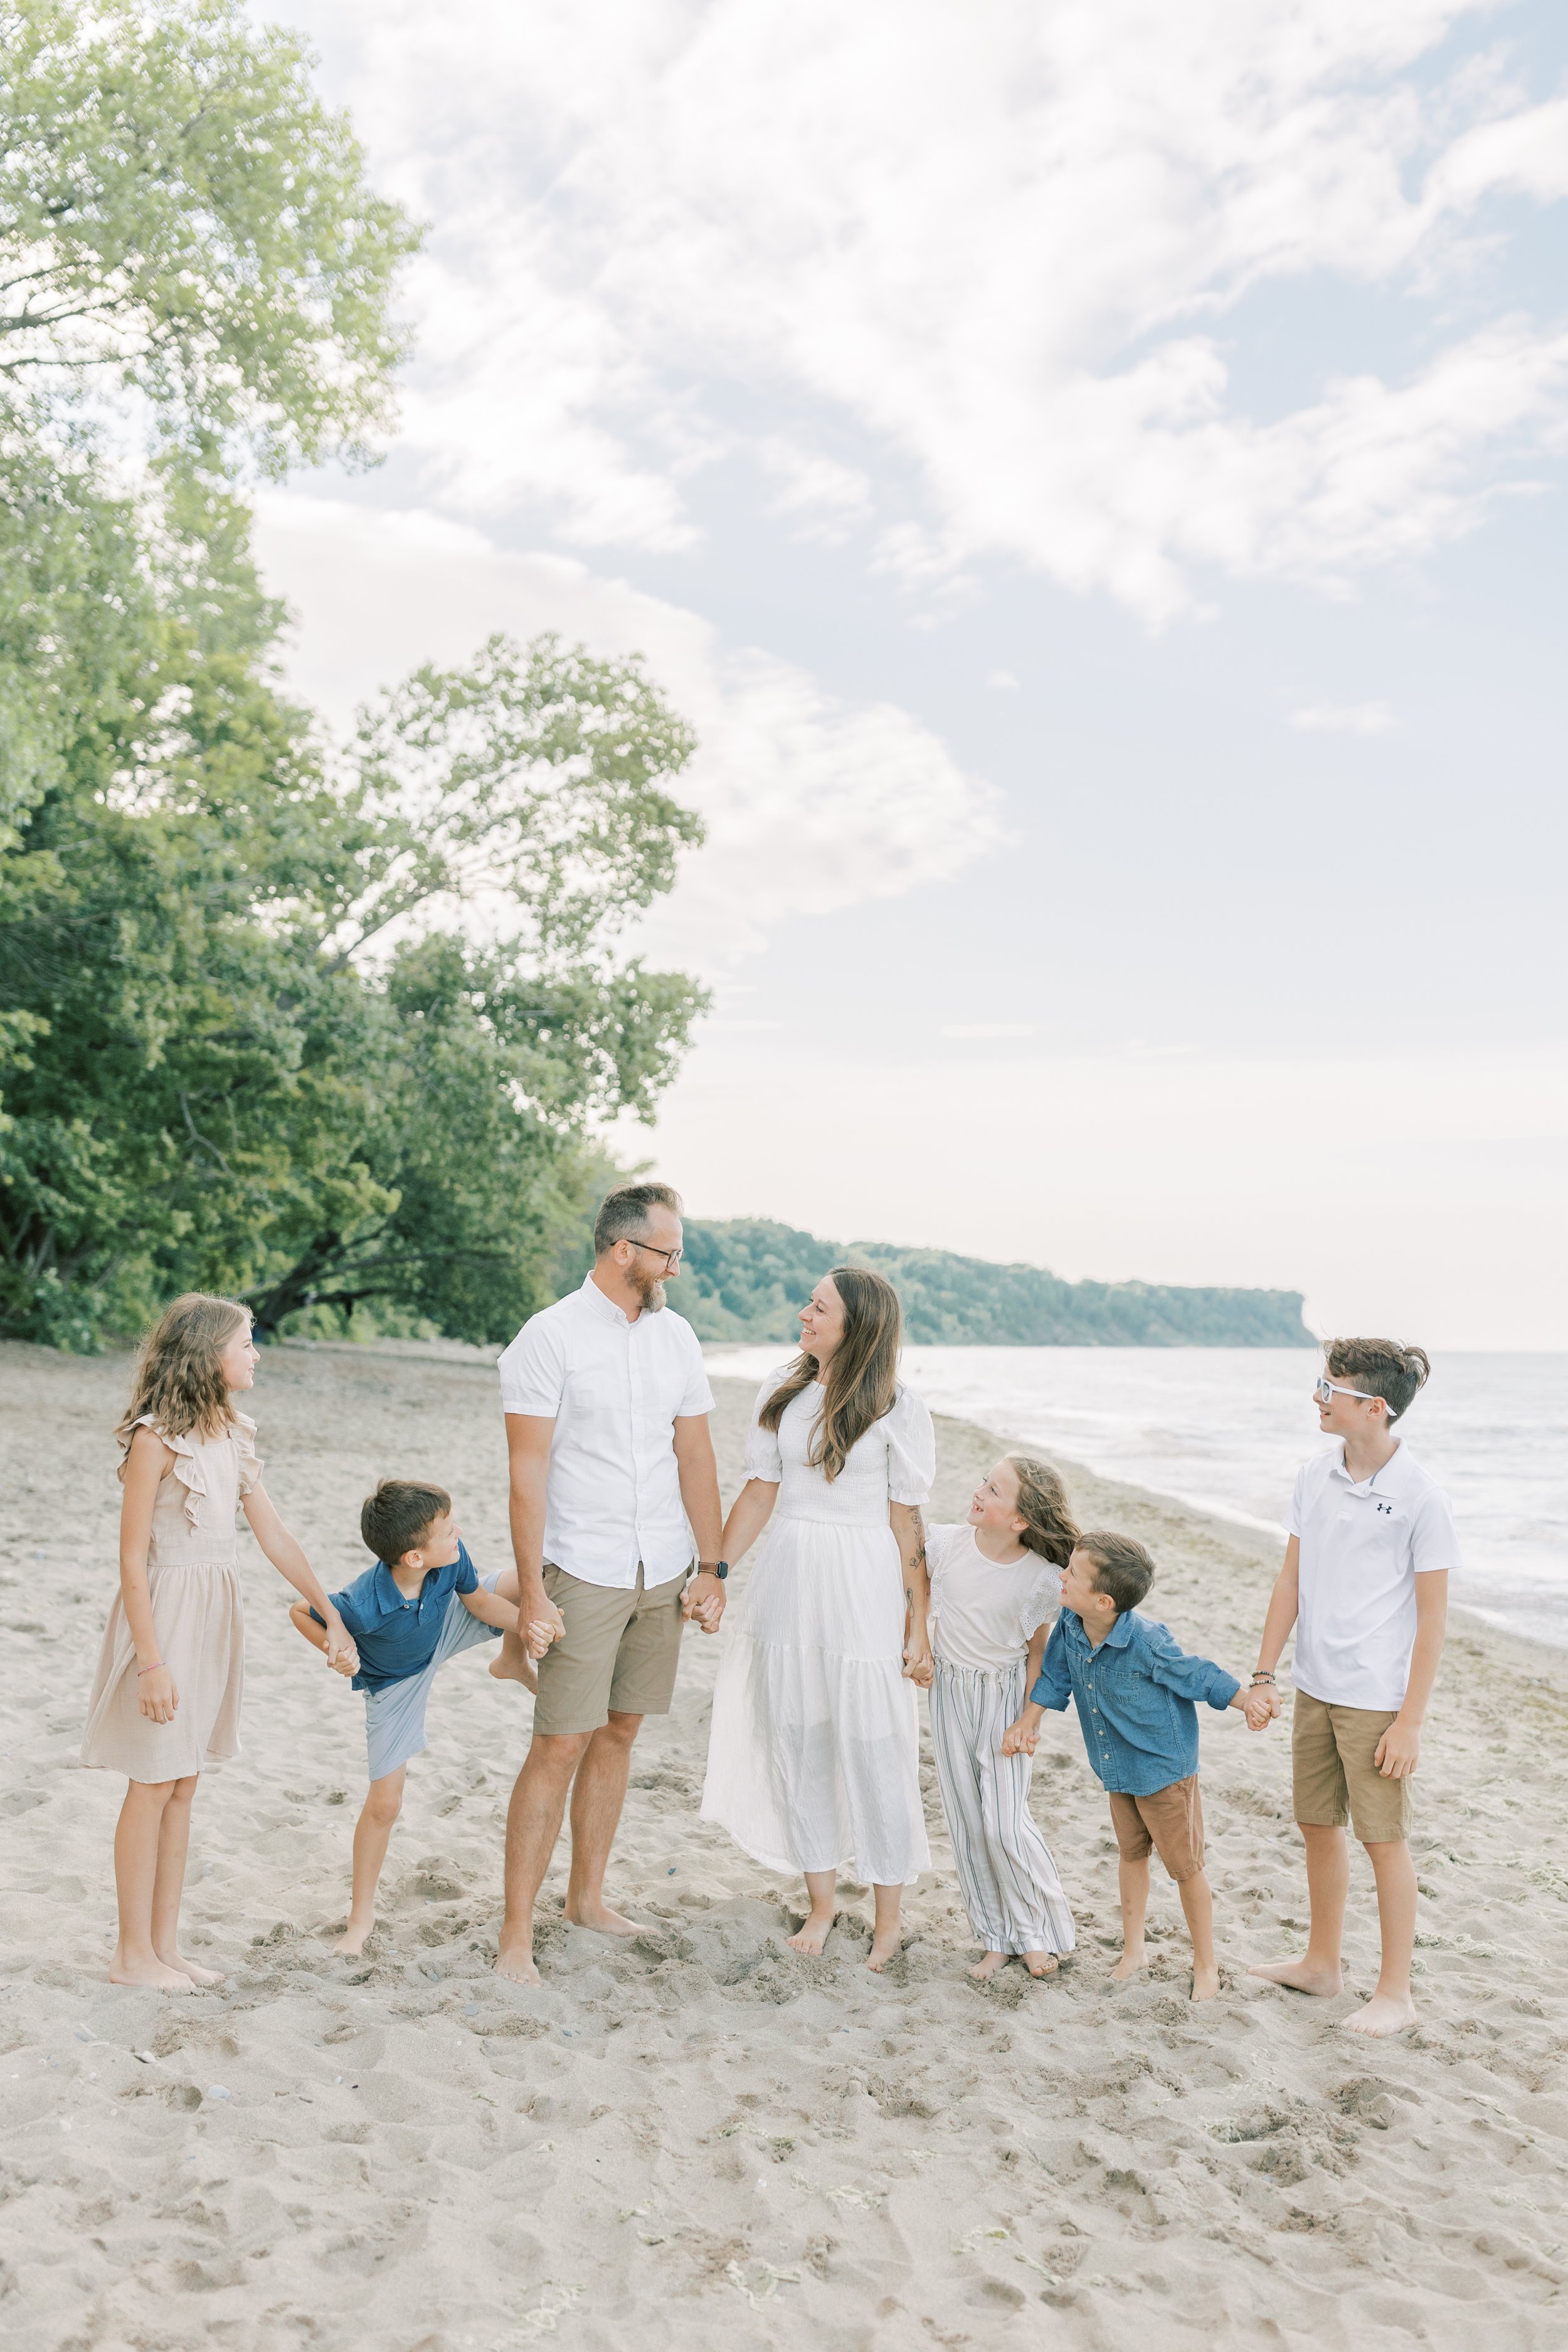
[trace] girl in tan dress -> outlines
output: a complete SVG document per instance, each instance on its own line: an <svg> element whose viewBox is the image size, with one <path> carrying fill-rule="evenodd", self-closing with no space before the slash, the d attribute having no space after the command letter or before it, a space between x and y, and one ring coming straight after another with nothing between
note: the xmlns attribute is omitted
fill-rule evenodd
<svg viewBox="0 0 1568 2352"><path fill-rule="evenodd" d="M141 1360L132 1402L117 1433L123 1444L120 1590L110 1614L89 1704L81 1759L84 1766L123 1771L130 1780L114 1841L119 1932L110 1980L184 1992L219 1979L179 1953L177 1929L194 1793L202 1764L236 1756L243 1677L243 1630L235 1513L242 1508L265 1555L325 1622L330 1658L353 1661L353 1644L295 1538L285 1529L262 1486L252 1421L233 1407L232 1393L250 1389L258 1359L247 1309L233 1301L194 1293L174 1302L154 1329Z"/></svg>

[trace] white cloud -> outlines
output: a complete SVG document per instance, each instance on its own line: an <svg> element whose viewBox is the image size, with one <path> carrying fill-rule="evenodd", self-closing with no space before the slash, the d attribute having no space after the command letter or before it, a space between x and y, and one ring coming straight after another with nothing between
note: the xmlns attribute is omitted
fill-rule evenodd
<svg viewBox="0 0 1568 2352"><path fill-rule="evenodd" d="M996 838L999 797L987 783L963 772L936 734L892 703L847 704L827 694L800 668L757 649L729 651L701 617L559 555L503 551L475 528L424 511L398 512L289 493L269 493L259 501L257 543L268 589L286 597L301 625L288 651L290 683L342 731L359 703L425 660L458 664L497 629L525 639L548 627L613 656L642 651L655 677L699 732L700 751L677 789L708 821L708 844L686 861L676 891L645 922L645 947L716 972L784 917L824 913L946 879Z"/></svg>
<svg viewBox="0 0 1568 2352"><path fill-rule="evenodd" d="M1500 466L1512 478L1561 418L1568 338L1524 319L1485 320L1462 336L1432 307L1426 360L1396 380L1362 371L1324 382L1268 424L1249 417L1235 398L1216 323L1253 288L1322 276L1410 292L1415 269L1440 295L1449 247L1489 195L1547 202L1568 192L1568 100L1537 104L1475 49L1491 14L1484 0L984 0L961 10L936 0L535 0L526 10L458 0L437 12L411 0L283 0L348 60L347 90L379 168L437 222L417 294L424 340L407 409L409 443L425 455L431 494L486 519L509 503L549 501L570 541L679 551L696 532L686 493L694 471L751 436L791 519L841 535L870 513L856 471L798 448L784 461L769 406L849 421L921 510L886 523L876 560L922 597L977 560L1024 561L1080 592L1109 592L1155 622L1194 606L1202 572L1301 581L1340 593L1369 565L1422 553L1478 522Z"/></svg>
<svg viewBox="0 0 1568 2352"><path fill-rule="evenodd" d="M1022 1039L1034 1035L1034 1024L998 1022L963 1024L942 1024L939 1034L944 1038L957 1040Z"/></svg>
<svg viewBox="0 0 1568 2352"><path fill-rule="evenodd" d="M1393 714L1386 703L1375 701L1352 705L1321 704L1300 708L1290 713L1289 724L1298 730L1310 732L1346 733L1367 736L1384 733L1393 725Z"/></svg>
<svg viewBox="0 0 1568 2352"><path fill-rule="evenodd" d="M826 544L841 544L855 528L868 520L875 509L871 483L862 472L779 436L767 436L760 443L757 454L765 470L779 485L764 509L768 513L797 520L797 536L817 539Z"/></svg>
<svg viewBox="0 0 1568 2352"><path fill-rule="evenodd" d="M994 669L987 675L984 684L987 690L1020 690L1020 681L1014 673L1005 669Z"/></svg>

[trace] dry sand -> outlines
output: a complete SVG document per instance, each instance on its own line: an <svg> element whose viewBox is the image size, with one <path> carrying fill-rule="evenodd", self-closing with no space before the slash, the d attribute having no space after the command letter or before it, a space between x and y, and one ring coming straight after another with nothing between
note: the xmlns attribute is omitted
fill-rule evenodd
<svg viewBox="0 0 1568 2352"><path fill-rule="evenodd" d="M1305 1894L1288 1802L1288 1738L1205 1713L1205 1774L1225 1992L1194 2011L1175 1895L1157 1870L1148 1979L1116 1987L1115 1863L1104 1807L1071 1719L1048 1727L1036 1782L1037 1810L1078 1914L1079 1950L1055 1979L1032 1985L1016 1967L978 1990L928 1772L936 1870L908 1900L906 1949L881 1981L863 1970L865 1891L849 1888L824 1963L784 1949L794 1896L696 1818L717 1645L689 1633L675 1712L641 1740L611 1892L655 1923L630 1949L556 1924L542 1935L543 1989L526 1992L492 1977L503 1805L528 1738L528 1700L466 1656L443 1677L384 1881L384 1924L363 1963L332 1958L323 1938L345 1915L350 1833L363 1786L362 1704L289 1629L285 1590L246 1539L250 1663L243 1759L209 1772L198 1794L187 1907L191 1949L230 1972L222 1990L181 2000L110 1988L110 1836L122 1784L76 1765L82 1707L114 1574L117 1493L110 1441L127 1365L1 1348L5 1885L0 2026L0 2315L12 2352L374 2345L390 2352L646 2347L983 2345L1561 2347L1568 2337L1565 1801L1568 1706L1560 1663L1462 1627L1451 1641L1419 1783L1420 2026L1394 2042L1363 2044L1334 2029L1354 2001L1314 2002L1248 1980L1242 1964L1300 1946ZM331 1586L359 1569L357 1504L377 1474L428 1472L452 1486L480 1565L504 1558L504 1466L492 1373L462 1351L285 1350L264 1360L254 1402L272 1493ZM1083 1519L1138 1532L1162 1563L1157 1608L1181 1640L1241 1669L1251 1658L1273 1560L1247 1534L1081 1475L1072 1480ZM991 1441L944 1423L936 1517L959 1517ZM1363 1994L1375 1968L1370 1874L1357 1857L1350 1975ZM719 1423L727 1488L736 1482L746 1393L723 1382Z"/></svg>

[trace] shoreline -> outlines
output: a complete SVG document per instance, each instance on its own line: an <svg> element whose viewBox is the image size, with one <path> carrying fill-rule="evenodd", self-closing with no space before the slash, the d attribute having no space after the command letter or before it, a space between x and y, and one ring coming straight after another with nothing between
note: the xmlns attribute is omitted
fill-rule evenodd
<svg viewBox="0 0 1568 2352"><path fill-rule="evenodd" d="M1073 1720L1048 1721L1031 1799L1074 1906L1079 1948L1043 1984L1013 1967L980 1989L925 1756L934 1869L906 1898L906 1947L882 1979L864 1970L868 1892L841 1878L839 1920L820 1964L784 1946L800 1889L755 1865L697 1812L717 1645L688 1633L674 1709L639 1739L611 1892L650 1924L628 1948L560 1922L561 1861L546 1881L539 1991L507 1986L491 1972L505 1801L527 1740L528 1700L469 1657L441 1677L387 1865L384 1914L363 1962L336 1959L324 1939L346 1910L349 1838L364 1780L361 1706L289 1628L281 1581L243 1549L248 1654L243 1756L205 1776L195 1804L186 1948L229 1973L224 1987L182 1999L110 1988L110 1836L122 1783L76 1765L82 1710L115 1570L113 1445L126 1362L0 1344L0 1412L14 1440L0 1468L0 1702L9 1731L0 1773L11 1883L0 1962L8 2315L17 2352L68 2352L87 2341L278 2352L307 2336L323 2352L453 2352L552 2335L566 2351L718 2352L818 2335L893 2352L929 2319L940 2341L1026 2341L1043 2326L1069 2352L1144 2338L1173 2352L1248 2352L1261 2333L1380 2352L1419 2339L1446 2352L1493 2340L1549 2352L1568 2300L1568 2100L1559 2085L1568 2024L1568 1692L1560 1665L1489 1629L1455 1628L1429 1725L1413 1843L1423 1888L1416 2030L1371 2045L1335 2031L1368 1984L1376 1946L1368 1870L1354 1855L1346 1997L1313 2002L1248 1978L1247 1965L1299 1948L1306 1891L1289 1803L1289 1739L1205 1711L1203 1778L1224 1990L1194 2011L1175 1891L1155 1872L1148 1971L1117 1986L1116 1857ZM376 1475L425 1473L453 1487L477 1562L505 1557L505 1463L491 1362L375 1356L347 1346L268 1355L253 1401L269 1489L331 1588L358 1570L357 1503ZM1184 1643L1238 1671L1249 1662L1279 1549L1230 1523L1063 1465L1080 1517L1141 1536L1161 1568L1150 1605ZM974 1423L940 1416L936 1520L958 1517L999 1441ZM715 1428L727 1494L736 1486L752 1384L718 1376Z"/></svg>

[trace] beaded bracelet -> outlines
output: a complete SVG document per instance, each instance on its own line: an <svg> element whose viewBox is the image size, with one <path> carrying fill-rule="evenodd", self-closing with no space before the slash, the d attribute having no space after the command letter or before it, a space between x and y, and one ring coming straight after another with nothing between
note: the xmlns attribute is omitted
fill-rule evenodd
<svg viewBox="0 0 1568 2352"><path fill-rule="evenodd" d="M1261 1683L1277 1684L1277 1676L1272 1671L1256 1670L1250 1679L1254 1685Z"/></svg>
<svg viewBox="0 0 1568 2352"><path fill-rule="evenodd" d="M151 1665L138 1668L138 1676L142 1676L151 1672L160 1670L163 1662L159 1661Z"/></svg>

